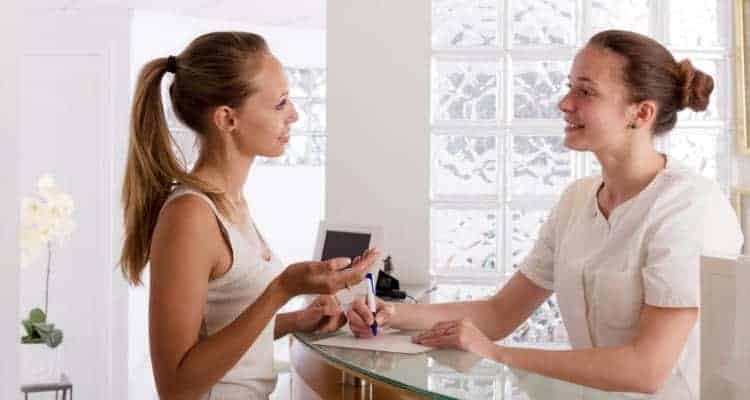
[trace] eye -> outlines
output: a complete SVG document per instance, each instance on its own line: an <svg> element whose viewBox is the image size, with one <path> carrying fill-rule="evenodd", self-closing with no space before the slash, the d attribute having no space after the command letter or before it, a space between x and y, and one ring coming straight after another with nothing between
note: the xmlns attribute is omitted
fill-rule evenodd
<svg viewBox="0 0 750 400"><path fill-rule="evenodd" d="M594 92L586 87L578 86L575 87L569 83L565 85L570 89L568 90L572 91L576 95L584 97L589 97L594 95Z"/></svg>
<svg viewBox="0 0 750 400"><path fill-rule="evenodd" d="M568 83L566 85L569 91L569 92L573 92L575 95L579 95L583 93L581 93L581 88L576 86L574 87L572 84Z"/></svg>
<svg viewBox="0 0 750 400"><path fill-rule="evenodd" d="M283 99L280 103L275 106L275 109L279 111L280 111L284 108L288 101L286 100L288 99Z"/></svg>

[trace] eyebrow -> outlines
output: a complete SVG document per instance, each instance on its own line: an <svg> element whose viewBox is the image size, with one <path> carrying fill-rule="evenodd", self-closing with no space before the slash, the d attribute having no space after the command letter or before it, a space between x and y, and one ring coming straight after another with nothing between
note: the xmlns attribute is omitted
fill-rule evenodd
<svg viewBox="0 0 750 400"><path fill-rule="evenodd" d="M576 78L580 81L588 83L594 86L597 86L597 82L585 76L583 77ZM574 80L573 79L569 74L568 79L570 81Z"/></svg>

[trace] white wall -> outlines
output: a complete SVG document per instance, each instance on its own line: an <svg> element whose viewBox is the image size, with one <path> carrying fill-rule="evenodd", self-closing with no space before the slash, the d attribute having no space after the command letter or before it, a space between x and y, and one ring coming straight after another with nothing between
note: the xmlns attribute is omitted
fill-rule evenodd
<svg viewBox="0 0 750 400"><path fill-rule="evenodd" d="M326 216L330 220L382 225L384 229L384 252L392 255L399 278L406 282L423 283L428 280L429 262L429 172L430 148L429 135L430 5L430 0L392 1L353 1L335 0L328 3L327 23L328 61L328 161L326 171Z"/></svg>
<svg viewBox="0 0 750 400"><path fill-rule="evenodd" d="M237 30L248 31L260 34L267 40L272 51L285 66L325 67L325 30L299 30L277 27L260 26L240 21L220 20L181 16L142 11L135 11L132 28L132 62L133 68L130 81L134 83L140 66L154 58L166 56L170 54L176 55L185 48L190 41L201 34L219 30Z"/></svg>
<svg viewBox="0 0 750 400"><path fill-rule="evenodd" d="M22 194L30 194L38 177L45 172L52 173L62 188L73 196L76 206L77 230L65 246L54 251L50 289L49 319L64 331L65 338L60 348L62 369L72 379L77 399L117 399L126 397L127 313L127 289L115 265L118 257L121 223L119 208L120 176L115 174L114 164L122 162L122 157L115 150L127 133L127 85L129 73L130 12L126 11L76 11L38 10L24 14L20 83L20 184ZM22 272L19 312L23 314L43 303L45 256Z"/></svg>
<svg viewBox="0 0 750 400"><path fill-rule="evenodd" d="M0 231L0 304L0 379L0 399L17 399L21 397L18 388L18 342L20 335L18 315L18 278L19 255L17 234L18 228L19 193L18 188L18 137L18 79L19 75L18 64L20 18L21 10L18 1L3 6L3 11L0 15L0 46L3 50L3 54L0 58L0 131L0 160L4 160L0 169L0 180L3 194L0 198Z"/></svg>

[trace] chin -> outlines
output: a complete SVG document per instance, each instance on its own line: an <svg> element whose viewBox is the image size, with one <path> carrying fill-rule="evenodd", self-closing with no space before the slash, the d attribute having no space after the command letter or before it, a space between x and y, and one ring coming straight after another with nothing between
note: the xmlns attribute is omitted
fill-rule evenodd
<svg viewBox="0 0 750 400"><path fill-rule="evenodd" d="M268 150L264 151L252 152L247 154L248 156L261 157L269 159L277 158L281 156L285 153L284 149L279 149L281 150Z"/></svg>
<svg viewBox="0 0 750 400"><path fill-rule="evenodd" d="M584 144L581 140L575 140L577 139L566 135L563 142L563 146L568 149L570 150L579 151L583 151L587 150L586 146Z"/></svg>
<svg viewBox="0 0 750 400"><path fill-rule="evenodd" d="M270 158L274 158L282 156L285 152L286 150L286 146L284 146L277 149L274 149L268 152L268 154L264 156Z"/></svg>
<svg viewBox="0 0 750 400"><path fill-rule="evenodd" d="M592 151L593 148L591 138L583 134L574 134L566 133L564 137L563 144L564 147L570 150L577 151Z"/></svg>

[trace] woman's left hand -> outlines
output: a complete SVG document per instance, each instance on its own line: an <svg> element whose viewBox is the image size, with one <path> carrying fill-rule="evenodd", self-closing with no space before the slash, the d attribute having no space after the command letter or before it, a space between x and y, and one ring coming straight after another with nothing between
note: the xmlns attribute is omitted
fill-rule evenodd
<svg viewBox="0 0 750 400"><path fill-rule="evenodd" d="M489 357L490 350L495 346L493 342L468 319L446 321L437 323L431 328L417 335L412 338L412 342L426 346L444 348L454 348L470 352L485 357Z"/></svg>
<svg viewBox="0 0 750 400"><path fill-rule="evenodd" d="M297 331L308 332L329 333L337 330L347 322L346 318L335 296L329 295L320 295L309 305L303 310L297 312L297 318L296 325Z"/></svg>

